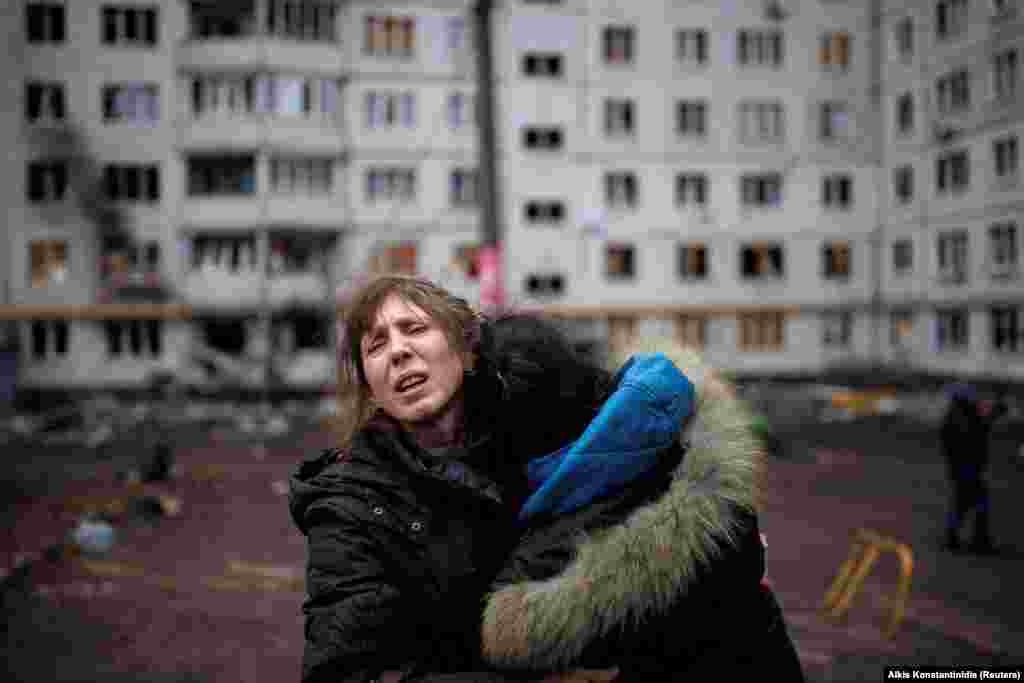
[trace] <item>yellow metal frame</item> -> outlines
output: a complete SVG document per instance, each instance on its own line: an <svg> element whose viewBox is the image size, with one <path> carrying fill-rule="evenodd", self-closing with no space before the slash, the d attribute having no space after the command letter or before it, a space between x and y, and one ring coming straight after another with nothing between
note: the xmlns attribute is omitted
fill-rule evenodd
<svg viewBox="0 0 1024 683"><path fill-rule="evenodd" d="M890 600L890 612L888 622L882 631L886 638L893 638L905 616L914 563L910 546L869 529L861 528L853 532L850 553L841 565L837 575L824 597L822 608L825 617L834 621L842 619L851 606L854 598L875 563L883 553L893 552L900 562L900 574L895 594Z"/></svg>

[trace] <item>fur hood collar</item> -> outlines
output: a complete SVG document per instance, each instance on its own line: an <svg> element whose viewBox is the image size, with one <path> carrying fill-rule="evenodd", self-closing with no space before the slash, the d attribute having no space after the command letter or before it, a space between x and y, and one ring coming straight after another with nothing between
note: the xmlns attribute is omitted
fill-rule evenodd
<svg viewBox="0 0 1024 683"><path fill-rule="evenodd" d="M736 539L738 510L758 511L762 449L754 434L750 412L735 396L732 388L707 367L697 353L655 339L630 346L612 360L618 365L637 353L665 353L697 389L696 417L684 423L683 439L689 447L675 473L669 490L654 502L636 510L620 524L581 540L576 544L574 560L559 575L543 581L529 581L507 585L489 596L485 607L482 636L484 654L495 666L551 670L569 667L589 643L618 626L641 624L646 617L663 611L688 592L700 566L709 560L717 547L714 539ZM647 562L635 562L637 556L648 558Z"/></svg>

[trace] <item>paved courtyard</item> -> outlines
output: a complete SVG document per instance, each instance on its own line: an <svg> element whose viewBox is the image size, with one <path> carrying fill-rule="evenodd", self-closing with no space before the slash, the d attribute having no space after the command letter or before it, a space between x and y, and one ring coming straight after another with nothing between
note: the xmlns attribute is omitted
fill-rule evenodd
<svg viewBox="0 0 1024 683"><path fill-rule="evenodd" d="M8 573L2 598L7 619L0 656L9 670L3 681L188 681L214 683L296 680L302 651L301 584L304 544L286 515L284 480L303 451L328 445L330 438L311 421L292 421L292 431L263 440L249 430L214 424L180 425L175 431L175 477L166 482L134 486L125 475L139 459L139 443L115 441L108 450L7 443L0 484L7 503L0 545L0 567ZM938 547L946 507L946 484L932 424L909 415L817 416L804 405L790 410L809 414L798 420L775 419L780 451L769 460L764 528L768 537L769 577L778 593L811 681L878 681L885 664L1024 665L1024 530L1024 464L1017 453L1024 436L1020 422L1007 423L996 435L992 469L994 530L1004 552L996 558L949 554ZM895 559L883 556L841 624L821 617L820 601L849 549L851 531L865 525L911 546L914 559L912 588L904 622L893 639L884 639L880 628L883 609L897 582ZM61 555L53 550L90 506L112 514L117 535L110 551L98 557ZM153 510L125 503L127 493L157 506Z"/></svg>

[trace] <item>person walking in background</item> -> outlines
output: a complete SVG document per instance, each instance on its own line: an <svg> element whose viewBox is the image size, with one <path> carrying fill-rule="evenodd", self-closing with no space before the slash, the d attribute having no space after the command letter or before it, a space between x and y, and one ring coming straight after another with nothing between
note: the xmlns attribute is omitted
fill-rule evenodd
<svg viewBox="0 0 1024 683"><path fill-rule="evenodd" d="M945 547L953 552L961 549L961 531L968 515L974 511L974 533L968 548L970 552L978 554L993 554L997 552L990 528L990 498L986 477L993 424L1008 410L1004 402L980 399L975 388L968 384L959 383L949 390L950 402L941 426L940 439L951 487L951 497L946 529Z"/></svg>

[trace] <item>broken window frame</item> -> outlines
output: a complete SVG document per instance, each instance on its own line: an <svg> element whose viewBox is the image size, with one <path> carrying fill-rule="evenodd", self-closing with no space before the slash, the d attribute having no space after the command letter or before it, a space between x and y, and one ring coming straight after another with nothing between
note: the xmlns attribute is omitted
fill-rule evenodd
<svg viewBox="0 0 1024 683"><path fill-rule="evenodd" d="M894 276L898 277L910 275L913 271L914 265L914 248L913 241L909 239L896 240L892 244L892 271Z"/></svg>
<svg viewBox="0 0 1024 683"><path fill-rule="evenodd" d="M604 185L605 205L612 210L632 210L637 208L639 191L637 174L632 171L609 171L604 174Z"/></svg>
<svg viewBox="0 0 1024 683"><path fill-rule="evenodd" d="M739 329L738 340L739 351L750 352L782 352L785 348L785 329L786 317L784 313L779 311L757 311L759 312L741 313L737 316L737 325Z"/></svg>
<svg viewBox="0 0 1024 683"><path fill-rule="evenodd" d="M741 245L740 250L740 279L748 281L782 281L785 277L785 254L783 244L776 242L754 242Z"/></svg>
<svg viewBox="0 0 1024 683"><path fill-rule="evenodd" d="M466 279L473 281L479 280L480 276L480 255L482 248L480 244L476 242L468 242L454 245L452 262L456 269L460 271Z"/></svg>
<svg viewBox="0 0 1024 683"><path fill-rule="evenodd" d="M548 299L562 296L565 292L566 277L560 273L530 273L524 277L524 289L528 295L540 299Z"/></svg>
<svg viewBox="0 0 1024 683"><path fill-rule="evenodd" d="M830 31L821 35L819 43L819 53L818 57L819 65L825 73L842 74L849 71L851 64L852 38L850 33L845 31Z"/></svg>
<svg viewBox="0 0 1024 683"><path fill-rule="evenodd" d="M266 26L267 35L296 41L337 42L337 5L335 1L295 0L266 0Z"/></svg>
<svg viewBox="0 0 1024 683"><path fill-rule="evenodd" d="M741 201L743 206L748 209L753 208L763 209L768 208L780 208L783 203L783 176L780 172L743 173L740 178Z"/></svg>
<svg viewBox="0 0 1024 683"><path fill-rule="evenodd" d="M411 128L415 126L416 120L416 101L415 94L411 91L375 90L369 90L365 92L364 101L365 124L368 129L384 129L400 127Z"/></svg>
<svg viewBox="0 0 1024 683"><path fill-rule="evenodd" d="M187 157L187 196L205 198L251 196L257 194L257 180L256 155L251 153L231 154L198 154Z"/></svg>
<svg viewBox="0 0 1024 683"><path fill-rule="evenodd" d="M452 208L472 208L477 206L479 201L479 174L475 168L455 168L450 172L449 189L450 204Z"/></svg>
<svg viewBox="0 0 1024 683"><path fill-rule="evenodd" d="M896 99L896 132L901 135L908 135L913 133L915 126L915 115L913 94L910 92L904 92Z"/></svg>
<svg viewBox="0 0 1024 683"><path fill-rule="evenodd" d="M895 309L890 312L889 317L889 339L890 347L896 350L909 350L913 345L913 340L915 321L915 317L912 311L908 309Z"/></svg>
<svg viewBox="0 0 1024 683"><path fill-rule="evenodd" d="M1017 135L1012 134L999 137L992 142L992 150L995 176L1001 182L1007 183L1016 179L1019 174L1020 161L1019 144Z"/></svg>
<svg viewBox="0 0 1024 683"><path fill-rule="evenodd" d="M564 143L564 134L561 126L526 126L522 128L522 141L524 149L532 151L541 151L552 152L561 150Z"/></svg>
<svg viewBox="0 0 1024 683"><path fill-rule="evenodd" d="M522 55L521 66L521 72L525 77L538 78L560 79L564 74L564 58L562 54L557 52L527 52Z"/></svg>
<svg viewBox="0 0 1024 683"><path fill-rule="evenodd" d="M969 70L965 68L957 68L937 78L935 82L935 104L939 116L946 116L959 114L967 112L971 106L971 79Z"/></svg>
<svg viewBox="0 0 1024 683"><path fill-rule="evenodd" d="M636 28L630 25L610 25L604 27L602 31L602 47L603 63L608 66L616 66L620 67L633 65L635 58L635 42Z"/></svg>
<svg viewBox="0 0 1024 683"><path fill-rule="evenodd" d="M407 275L416 275L418 271L418 243L411 241L399 241L397 242L382 242L374 245L370 252L368 269L371 274L380 275L393 273Z"/></svg>
<svg viewBox="0 0 1024 683"><path fill-rule="evenodd" d="M937 157L935 162L936 174L936 194L940 196L961 194L970 188L970 158L968 149L956 149L944 153Z"/></svg>
<svg viewBox="0 0 1024 683"><path fill-rule="evenodd" d="M897 204L904 205L909 204L914 198L914 167L911 165L904 165L893 168L893 194Z"/></svg>
<svg viewBox="0 0 1024 683"><path fill-rule="evenodd" d="M160 88L158 84L146 82L105 83L101 90L102 102L102 121L106 124L145 126L153 126L160 122Z"/></svg>
<svg viewBox="0 0 1024 683"><path fill-rule="evenodd" d="M69 172L67 159L40 159L27 162L26 171L27 176L26 189L26 199L33 204L65 201L68 194L69 184Z"/></svg>
<svg viewBox="0 0 1024 683"><path fill-rule="evenodd" d="M259 260L256 235L250 234L233 235L201 233L192 235L191 240L191 249L192 259L191 268L192 272L213 271L226 272L233 275L251 275L259 271Z"/></svg>
<svg viewBox="0 0 1024 683"><path fill-rule="evenodd" d="M702 208L707 206L709 181L707 174L700 172L682 172L675 175L675 204L678 208L693 206Z"/></svg>
<svg viewBox="0 0 1024 683"><path fill-rule="evenodd" d="M708 130L707 123L707 117L709 106L707 100L703 99L676 100L676 135L681 138L689 138L706 139Z"/></svg>
<svg viewBox="0 0 1024 683"><path fill-rule="evenodd" d="M677 314L674 319L675 336L677 341L685 347L700 350L705 347L708 321L707 316L687 314Z"/></svg>
<svg viewBox="0 0 1024 683"><path fill-rule="evenodd" d="M1024 306L1002 305L989 307L990 335L990 349L996 353L1011 354L1024 353Z"/></svg>
<svg viewBox="0 0 1024 683"><path fill-rule="evenodd" d="M839 100L831 100L819 103L819 117L818 140L824 143L833 143L846 141L851 139L853 134L852 125L852 118L849 104L845 101Z"/></svg>
<svg viewBox="0 0 1024 683"><path fill-rule="evenodd" d="M366 198L369 203L388 202L407 204L414 202L416 198L417 173L415 168L402 166L386 167L369 167L365 172L366 187Z"/></svg>
<svg viewBox="0 0 1024 683"><path fill-rule="evenodd" d="M634 244L623 242L609 242L605 247L605 267L604 271L606 279L610 281L628 281L635 280L637 276L637 265L636 248Z"/></svg>
<svg viewBox="0 0 1024 683"><path fill-rule="evenodd" d="M333 191L334 161L331 157L307 156L280 156L269 159L269 178L270 192L278 195L317 197L330 196Z"/></svg>
<svg viewBox="0 0 1024 683"><path fill-rule="evenodd" d="M893 36L896 53L904 62L908 61L914 55L914 21L909 17L904 17L895 23L893 29Z"/></svg>
<svg viewBox="0 0 1024 683"><path fill-rule="evenodd" d="M450 92L447 101L447 120L449 128L453 130L460 130L473 123L475 119L474 112L475 100L474 96L460 91Z"/></svg>
<svg viewBox="0 0 1024 683"><path fill-rule="evenodd" d="M950 40L962 36L968 28L970 16L968 0L938 0L935 5L935 36L938 41Z"/></svg>
<svg viewBox="0 0 1024 683"><path fill-rule="evenodd" d="M822 278L826 280L839 281L848 281L852 276L852 248L850 243L845 241L831 241L823 244L821 253L822 257Z"/></svg>
<svg viewBox="0 0 1024 683"><path fill-rule="evenodd" d="M1003 49L992 57L992 96L995 101L1000 103L1009 102L1015 99L1020 89L1020 52L1017 47Z"/></svg>
<svg viewBox="0 0 1024 683"><path fill-rule="evenodd" d="M960 284L966 283L970 266L969 259L969 236L966 229L954 229L939 232L936 236L936 262L939 279L947 283Z"/></svg>
<svg viewBox="0 0 1024 683"><path fill-rule="evenodd" d="M32 80L25 82L25 119L28 123L37 124L46 124L65 120L67 111L66 104L65 87L62 82Z"/></svg>
<svg viewBox="0 0 1024 683"><path fill-rule="evenodd" d="M780 143L785 141L786 136L785 123L785 107L781 100L774 99L743 100L738 104L739 129L740 141L744 144Z"/></svg>
<svg viewBox="0 0 1024 683"><path fill-rule="evenodd" d="M681 281L696 281L707 280L709 275L708 258L708 248L706 244L701 242L690 242L677 245L677 275Z"/></svg>
<svg viewBox="0 0 1024 683"><path fill-rule="evenodd" d="M159 21L159 7L129 4L106 4L101 7L101 43L106 46L114 46L152 48L158 45Z"/></svg>
<svg viewBox="0 0 1024 683"><path fill-rule="evenodd" d="M989 257L991 267L1015 271L1019 263L1020 242L1018 224L1012 220L994 222L988 227Z"/></svg>
<svg viewBox="0 0 1024 683"><path fill-rule="evenodd" d="M823 347L830 349L850 349L852 342L854 320L852 311L830 311L822 314L821 319L822 336L821 341Z"/></svg>
<svg viewBox="0 0 1024 683"><path fill-rule="evenodd" d="M65 43L67 31L66 11L64 3L44 2L30 2L25 5L26 24L25 28L26 42L33 44L47 43L56 44Z"/></svg>
<svg viewBox="0 0 1024 683"><path fill-rule="evenodd" d="M38 362L52 359L65 357L69 354L71 345L71 326L68 320L43 320L37 319L28 322L29 347L32 360Z"/></svg>
<svg viewBox="0 0 1024 683"><path fill-rule="evenodd" d="M163 321L158 319L147 319L143 320L109 320L103 321L107 352L108 358L120 358L128 356L138 359L145 358L157 359L162 356L163 344Z"/></svg>
<svg viewBox="0 0 1024 683"><path fill-rule="evenodd" d="M688 67L694 66L703 67L708 66L708 33L706 29L700 28L680 28L675 31L675 60L677 64Z"/></svg>
<svg viewBox="0 0 1024 683"><path fill-rule="evenodd" d="M113 163L104 165L104 188L107 199L116 202L141 202L154 203L159 202L161 197L160 168L158 164Z"/></svg>
<svg viewBox="0 0 1024 683"><path fill-rule="evenodd" d="M935 340L936 350L940 352L965 352L969 350L970 334L969 312L966 308L954 307L937 309L935 314L936 328L935 326L936 336Z"/></svg>
<svg viewBox="0 0 1024 683"><path fill-rule="evenodd" d="M785 58L784 35L780 29L759 29L747 28L738 30L736 36L736 43L737 49L736 62L739 67L763 67L775 69L781 69Z"/></svg>
<svg viewBox="0 0 1024 683"><path fill-rule="evenodd" d="M67 283L70 271L70 248L67 240L59 239L34 239L28 242L29 262L29 272L28 276L29 286L34 289L42 289L52 286L59 286Z"/></svg>
<svg viewBox="0 0 1024 683"><path fill-rule="evenodd" d="M634 136L636 131L636 104L631 98L604 98L604 128L605 136L609 138L630 138Z"/></svg>
<svg viewBox="0 0 1024 683"><path fill-rule="evenodd" d="M415 18L411 16L401 16L381 14L371 14L365 16L364 25L364 55L379 58L410 59L414 56L416 24Z"/></svg>
<svg viewBox="0 0 1024 683"><path fill-rule="evenodd" d="M847 211L852 209L854 203L853 176L847 173L834 173L823 176L822 183L821 205L826 209L840 210Z"/></svg>
<svg viewBox="0 0 1024 683"><path fill-rule="evenodd" d="M565 202L561 200L531 200L524 203L523 208L524 221L529 224L538 225L552 225L561 224L565 219L566 213Z"/></svg>

